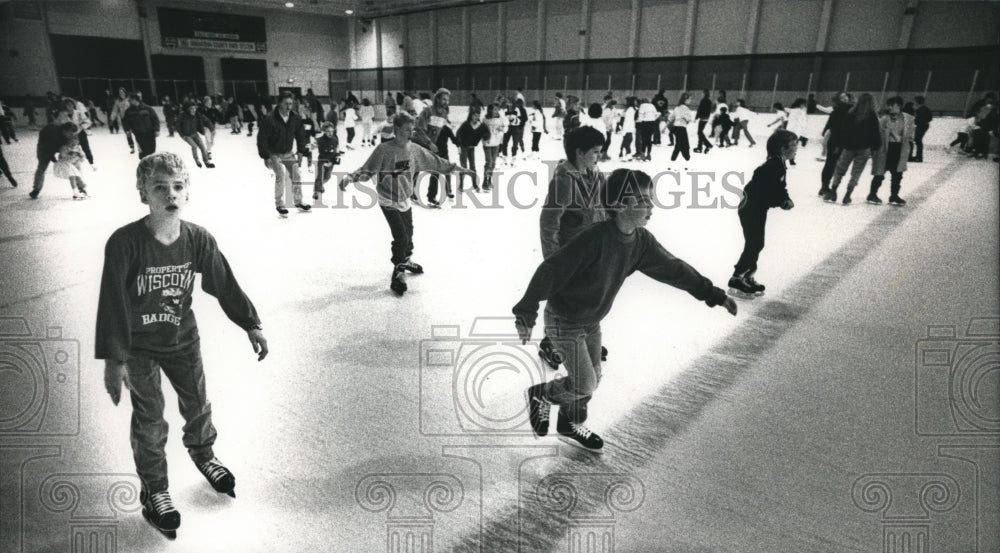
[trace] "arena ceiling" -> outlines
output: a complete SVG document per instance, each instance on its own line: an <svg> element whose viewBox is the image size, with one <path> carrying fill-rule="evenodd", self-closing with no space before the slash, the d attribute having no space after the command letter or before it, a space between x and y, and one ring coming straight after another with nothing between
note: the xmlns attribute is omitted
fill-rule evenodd
<svg viewBox="0 0 1000 553"><path fill-rule="evenodd" d="M211 3L237 6L245 8L276 10L292 10L301 12L344 17L352 16L366 18L375 18L401 14L469 5L504 2L509 0L213 0L205 4ZM293 3L295 7L289 8L284 5L289 1ZM348 9L354 14L347 14Z"/></svg>

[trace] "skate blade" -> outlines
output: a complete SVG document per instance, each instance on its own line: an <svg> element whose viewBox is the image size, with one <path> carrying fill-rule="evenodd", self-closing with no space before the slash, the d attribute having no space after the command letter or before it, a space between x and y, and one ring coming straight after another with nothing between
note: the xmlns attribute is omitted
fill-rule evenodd
<svg viewBox="0 0 1000 553"><path fill-rule="evenodd" d="M559 435L558 437L560 441L572 446L577 449L598 455L603 454L604 449L591 449L586 447L575 440L569 437Z"/></svg>
<svg viewBox="0 0 1000 553"><path fill-rule="evenodd" d="M230 497L235 499L236 497L235 491L234 490L230 490L232 491L226 492L226 495L230 496Z"/></svg>
<svg viewBox="0 0 1000 553"><path fill-rule="evenodd" d="M740 290L730 287L728 291L729 295L743 299L753 299L757 297L757 296L751 293L744 292Z"/></svg>

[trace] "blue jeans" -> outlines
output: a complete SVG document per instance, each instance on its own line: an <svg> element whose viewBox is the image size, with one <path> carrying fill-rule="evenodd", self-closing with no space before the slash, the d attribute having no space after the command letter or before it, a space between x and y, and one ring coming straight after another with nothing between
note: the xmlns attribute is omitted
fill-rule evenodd
<svg viewBox="0 0 1000 553"><path fill-rule="evenodd" d="M168 424L163 417L164 401L161 386L161 369L177 393L180 412L184 419L183 442L196 465L214 458L213 447L217 434L211 419L211 405L207 398L204 373L200 351L201 346L197 343L183 351L165 354L132 353L126 363L133 411L131 421L131 444L138 475L144 488L151 494L168 489L168 482L165 449L168 432Z"/></svg>
<svg viewBox="0 0 1000 553"><path fill-rule="evenodd" d="M584 423L587 418L587 406L601 379L601 351L602 337L599 323L591 324L583 324L577 323L556 314L547 307L544 312L545 335L551 339L554 348L560 350L565 356L564 365L569 373L567 377L547 382L544 388L544 397L560 407L560 416L573 423Z"/></svg>
<svg viewBox="0 0 1000 553"><path fill-rule="evenodd" d="M859 150L842 150L837 160L834 174L830 189L836 191L850 166L851 174L847 189L849 195L857 185L860 177L863 173L866 165L871 156L871 150L867 148Z"/></svg>

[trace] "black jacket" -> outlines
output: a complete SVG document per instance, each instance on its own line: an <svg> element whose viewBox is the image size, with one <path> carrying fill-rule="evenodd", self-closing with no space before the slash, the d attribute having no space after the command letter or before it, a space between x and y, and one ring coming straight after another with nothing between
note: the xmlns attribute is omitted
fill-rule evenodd
<svg viewBox="0 0 1000 553"><path fill-rule="evenodd" d="M868 148L874 151L879 149L882 143L881 130L877 117L873 114L861 121L856 121L849 111L831 123L831 134L829 145L848 150L862 150Z"/></svg>
<svg viewBox="0 0 1000 553"><path fill-rule="evenodd" d="M458 147L476 147L481 141L486 139L490 136L490 132L488 128L484 123L473 129L470 123L466 120L459 128L457 133L455 142Z"/></svg>
<svg viewBox="0 0 1000 553"><path fill-rule="evenodd" d="M47 160L51 162L55 161L54 156L67 141L61 130L61 125L57 124L48 124L39 131L36 154L38 161Z"/></svg>
<svg viewBox="0 0 1000 553"><path fill-rule="evenodd" d="M712 113L714 105L711 99L705 96L700 102L696 114L696 119L702 120L703 119L708 119Z"/></svg>
<svg viewBox="0 0 1000 553"><path fill-rule="evenodd" d="M257 138L257 145L259 157L263 159L269 159L271 155L288 153L292 151L294 141L297 145L297 152L303 154L308 152L309 139L303 127L300 116L293 111L289 113L289 117L287 123L282 119L277 108L260 122L260 127Z"/></svg>
<svg viewBox="0 0 1000 553"><path fill-rule="evenodd" d="M786 187L786 169L784 159L771 157L754 171L751 181L744 187L745 203L742 209L758 209L765 210L770 208L779 207L786 201L790 199Z"/></svg>
<svg viewBox="0 0 1000 553"><path fill-rule="evenodd" d="M158 132L160 127L160 122L158 117L154 110L149 106L145 104L140 104L136 106L131 106L126 110L122 120L122 126L124 129L134 133L145 134Z"/></svg>

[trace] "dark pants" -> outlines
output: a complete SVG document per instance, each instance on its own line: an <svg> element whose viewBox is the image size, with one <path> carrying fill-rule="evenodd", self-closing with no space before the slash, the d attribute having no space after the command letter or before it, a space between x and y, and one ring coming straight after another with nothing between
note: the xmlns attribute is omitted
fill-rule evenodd
<svg viewBox="0 0 1000 553"><path fill-rule="evenodd" d="M384 216L388 224L393 238L391 246L392 257L391 260L394 266L406 262L412 254L413 248L412 238L413 234L412 209L402 212L391 208L381 207Z"/></svg>
<svg viewBox="0 0 1000 553"><path fill-rule="evenodd" d="M462 167L470 170L473 172L472 179L474 188L478 189L477 178L475 174L475 167L476 163L475 156L475 147L466 147L464 146L460 148L460 163ZM463 188L463 186L465 175L460 175L458 178L458 188L460 192Z"/></svg>
<svg viewBox="0 0 1000 553"><path fill-rule="evenodd" d="M155 355L132 353L126 363L133 409L131 421L131 443L137 472L144 488L150 493L167 490L168 484L165 448L169 426L163 416L165 403L161 386L161 369L176 392L180 412L185 421L183 429L183 442L196 465L214 458L213 447L217 434L211 419L211 405L207 398L204 374L199 343L179 352Z"/></svg>
<svg viewBox="0 0 1000 553"><path fill-rule="evenodd" d="M532 132L532 152L539 152L539 148L540 140L542 133L540 132ZM610 143L610 133L608 133L608 137L607 143ZM606 146L604 150L606 152Z"/></svg>
<svg viewBox="0 0 1000 553"><path fill-rule="evenodd" d="M698 120L698 132L697 130L698 137L698 142L696 150L707 150L711 148L711 144L710 142L704 133L704 129L708 122L707 120Z"/></svg>
<svg viewBox="0 0 1000 553"><path fill-rule="evenodd" d="M3 174L13 185L17 182L12 175L7 161L3 154L2 148L0 151L0 174Z"/></svg>
<svg viewBox="0 0 1000 553"><path fill-rule="evenodd" d="M746 272L754 273L757 269L757 263L760 254L764 247L765 227L767 215L767 208L748 204L741 208L738 213L745 241L744 249L735 267L735 274L740 275Z"/></svg>
<svg viewBox="0 0 1000 553"><path fill-rule="evenodd" d="M130 148L134 150L135 146L135 142L133 138L133 134L130 130L125 130L126 138L127 138L127 142Z"/></svg>
<svg viewBox="0 0 1000 553"><path fill-rule="evenodd" d="M612 135L612 131L608 130L605 134L605 140L601 150L601 154L607 154L611 143ZM536 149L532 151L537 151Z"/></svg>
<svg viewBox="0 0 1000 553"><path fill-rule="evenodd" d="M911 152L910 161L923 162L923 138L929 127L929 125L918 125L915 129L915 135L914 142L916 146L915 154Z"/></svg>
<svg viewBox="0 0 1000 553"><path fill-rule="evenodd" d="M718 139L718 144L720 147L733 145L730 139L730 128L725 126L720 126L720 133Z"/></svg>
<svg viewBox="0 0 1000 553"><path fill-rule="evenodd" d="M620 148L619 157L624 157L625 153L630 154L632 153L631 147L633 140L633 132L626 132L623 137ZM671 136L672 139L672 133Z"/></svg>
<svg viewBox="0 0 1000 553"><path fill-rule="evenodd" d="M821 171L821 186L822 190L828 190L836 168L837 162L840 156L841 149L828 146L827 158Z"/></svg>
<svg viewBox="0 0 1000 553"><path fill-rule="evenodd" d="M42 190L44 184L45 174L49 165L51 162L51 157L38 157L38 165L35 172L32 193L36 195Z"/></svg>
<svg viewBox="0 0 1000 553"><path fill-rule="evenodd" d="M673 152L671 156L671 161L675 161L679 154L683 156L685 160L690 160L690 148L688 138L687 127L673 126L669 128L672 135L673 135L675 144Z"/></svg>
<svg viewBox="0 0 1000 553"><path fill-rule="evenodd" d="M351 144L355 136L355 128L353 127L347 127L346 130L347 134L347 138L346 142L347 144Z"/></svg>
<svg viewBox="0 0 1000 553"><path fill-rule="evenodd" d="M522 124L521 126L510 127L510 134L513 144L511 148L511 157L515 157L517 155L519 146L522 152L526 152L523 137L524 131L524 127Z"/></svg>
<svg viewBox="0 0 1000 553"><path fill-rule="evenodd" d="M507 156L509 144L512 136L512 128L508 127L508 130L504 133L501 146L500 147L500 155Z"/></svg>
<svg viewBox="0 0 1000 553"><path fill-rule="evenodd" d="M156 136L154 132L142 133L137 132L134 136L139 148L139 158L141 159L156 152Z"/></svg>
<svg viewBox="0 0 1000 553"><path fill-rule="evenodd" d="M0 133L7 144L10 144L12 139L17 142L16 133L11 120L9 117L5 116L0 121Z"/></svg>
<svg viewBox="0 0 1000 553"><path fill-rule="evenodd" d="M899 164L902 152L902 143L889 143L887 147L885 166L890 173L891 177L891 185L890 192L891 196L898 196L901 187L902 173L895 170ZM883 174L874 176L872 180L870 194L873 195L877 194L879 188L884 180L884 172Z"/></svg>
<svg viewBox="0 0 1000 553"><path fill-rule="evenodd" d="M439 178L443 178L445 182L446 190L449 195L452 193L450 178L446 175L439 177L439 174L435 172L431 176L429 180L428 193L427 197L429 202L436 202L439 190ZM449 160L448 140L445 138L437 141L436 146L438 150L437 155L445 160ZM443 130L441 136L446 136Z"/></svg>
<svg viewBox="0 0 1000 553"><path fill-rule="evenodd" d="M643 121L637 123L637 128L640 138L641 147L637 151L638 154L645 158L650 159L655 128L659 123L655 121Z"/></svg>
<svg viewBox="0 0 1000 553"><path fill-rule="evenodd" d="M167 118L166 123L167 127L169 136L174 136L176 129L175 125L176 119L174 118Z"/></svg>
<svg viewBox="0 0 1000 553"><path fill-rule="evenodd" d="M661 138L660 121L663 120L658 118L655 122L655 126L653 128L653 135L652 140L654 145L658 145L661 144Z"/></svg>
<svg viewBox="0 0 1000 553"><path fill-rule="evenodd" d="M81 131L78 135L78 139L81 147L89 164L93 166L94 160L89 143L89 140L86 131Z"/></svg>
<svg viewBox="0 0 1000 553"><path fill-rule="evenodd" d="M329 160L319 159L317 161L317 165L314 184L314 193L325 193L325 185L329 180L332 174L333 165L333 161Z"/></svg>

